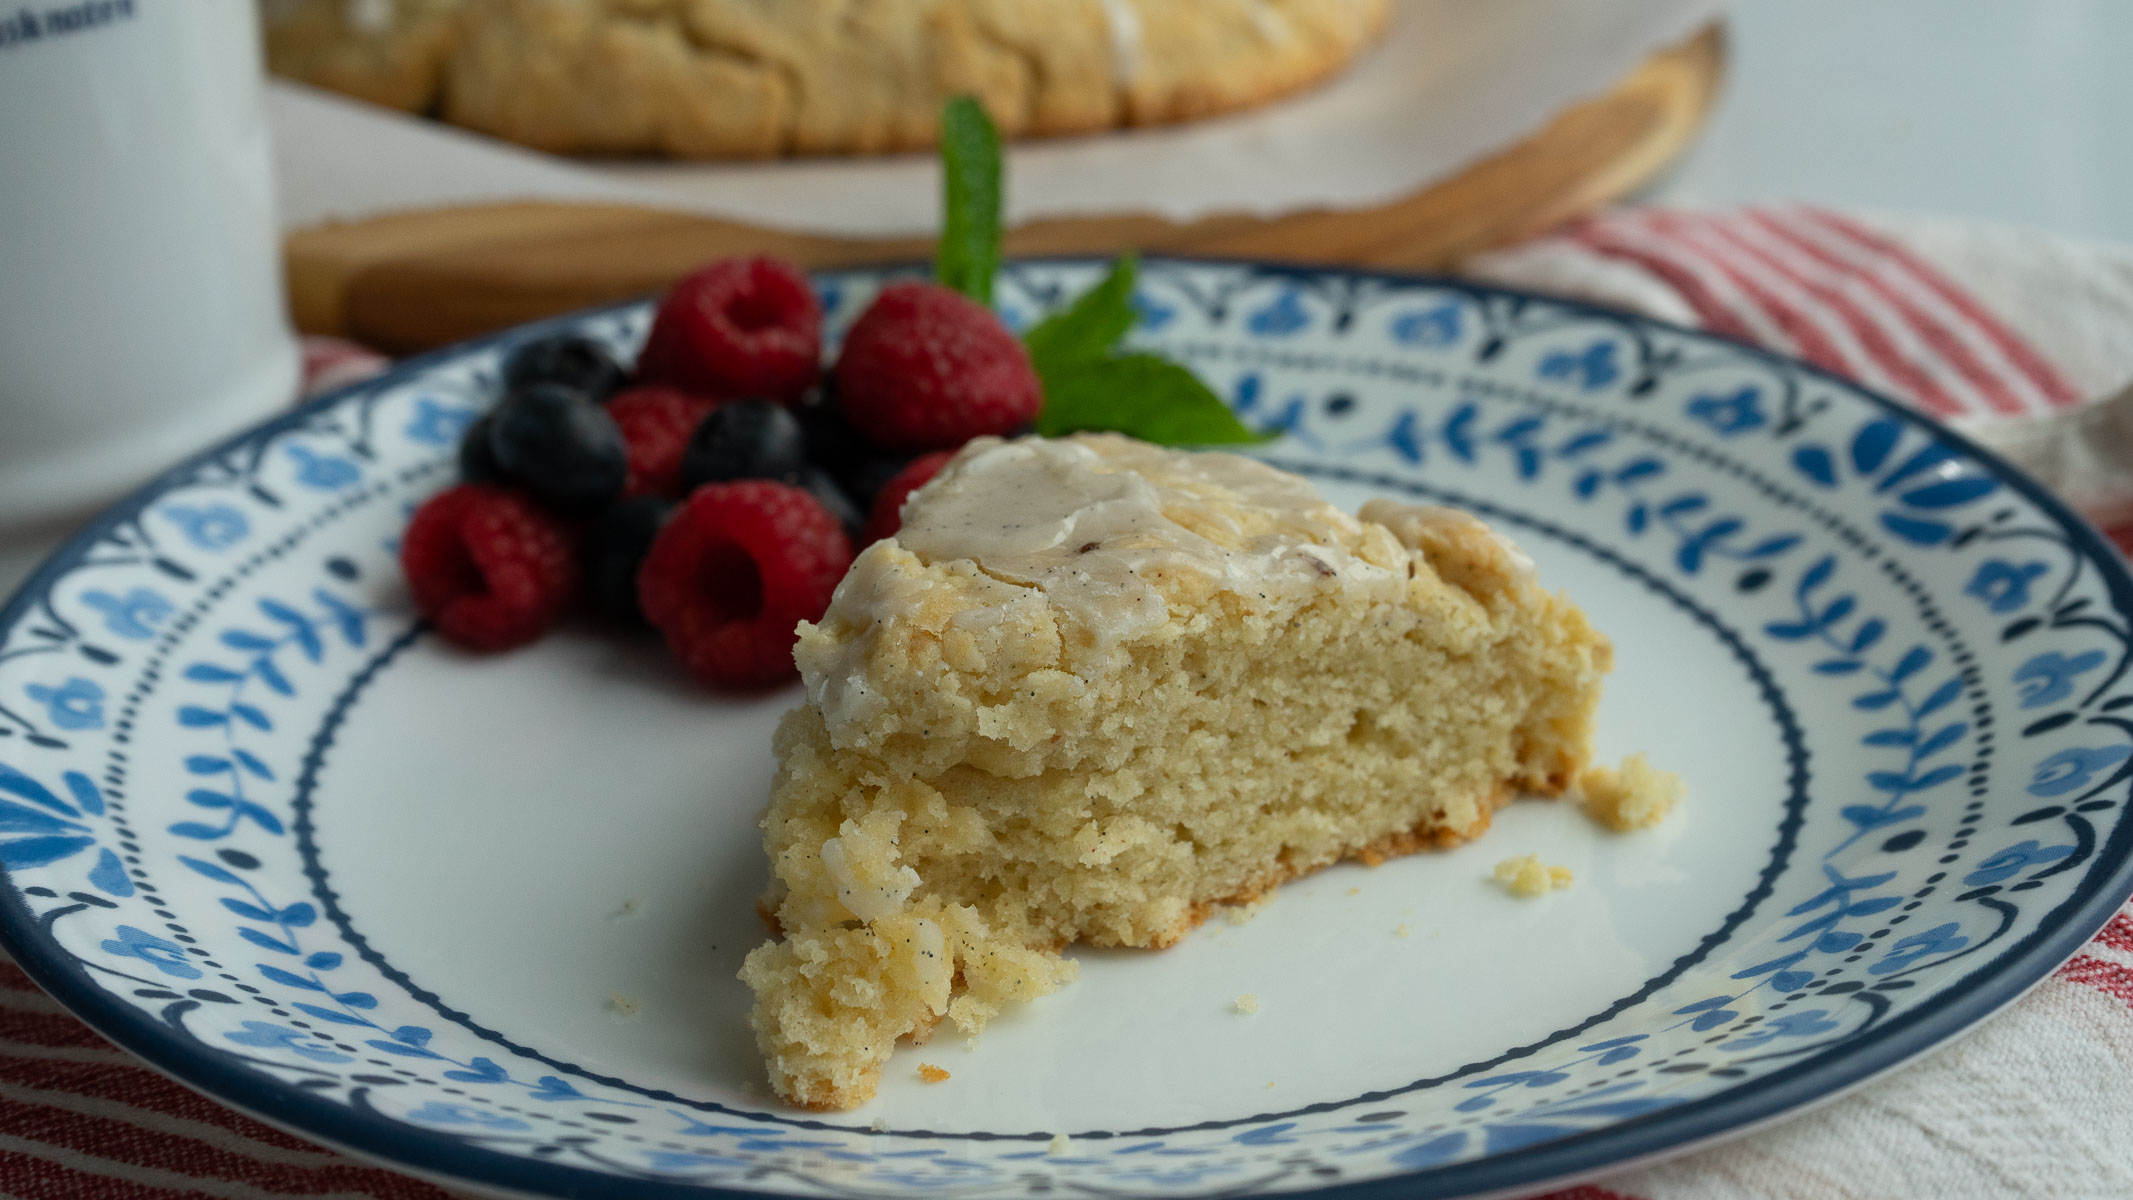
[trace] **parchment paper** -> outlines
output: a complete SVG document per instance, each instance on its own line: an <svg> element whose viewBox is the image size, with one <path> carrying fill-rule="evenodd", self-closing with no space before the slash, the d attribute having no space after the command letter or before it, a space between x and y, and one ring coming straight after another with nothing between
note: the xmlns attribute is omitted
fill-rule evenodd
<svg viewBox="0 0 2133 1200"><path fill-rule="evenodd" d="M1178 220L1226 211L1270 215L1303 209L1365 207L1411 193L1540 128L1557 110L1613 86L1651 52L1687 37L1723 9L1723 0L1400 0L1389 38L1337 80L1313 92L1244 114L1184 126L1021 144L1011 151L1008 208L1014 222L1042 216L1151 212ZM451 204L527 199L610 201L714 214L771 226L854 235L922 234L936 227L938 179L930 155L731 164L579 161L531 152L436 123L282 83L270 95L285 226Z"/></svg>

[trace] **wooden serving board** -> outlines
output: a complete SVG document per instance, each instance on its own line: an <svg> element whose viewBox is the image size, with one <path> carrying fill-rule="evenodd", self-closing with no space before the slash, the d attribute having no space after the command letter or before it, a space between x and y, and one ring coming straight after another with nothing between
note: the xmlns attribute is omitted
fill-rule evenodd
<svg viewBox="0 0 2133 1200"><path fill-rule="evenodd" d="M616 205L513 203L430 210L302 229L287 235L284 248L292 314L300 331L349 337L394 354L409 353L529 320L658 290L704 260L745 253L775 253L812 266L919 260L932 253L929 239L863 239L795 233L707 217ZM1724 32L1715 24L1685 43L1656 54L1611 92L1567 109L1535 136L1419 193L1374 209L1301 212L1274 218L1219 216L1181 223L1143 215L1042 220L1016 228L1006 238L1010 254L1108 253L1131 247L1151 253L1337 263L1414 270L1441 270L1467 255L1533 234L1618 198L1649 180L1689 145L1707 114L1724 70Z"/></svg>

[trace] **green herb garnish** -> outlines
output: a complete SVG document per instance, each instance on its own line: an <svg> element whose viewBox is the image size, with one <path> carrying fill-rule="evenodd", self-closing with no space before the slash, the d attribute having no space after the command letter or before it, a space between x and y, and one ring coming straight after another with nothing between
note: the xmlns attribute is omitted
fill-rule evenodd
<svg viewBox="0 0 2133 1200"><path fill-rule="evenodd" d="M1002 153L997 131L975 98L960 95L947 102L941 118L939 144L944 173L944 222L936 253L935 275L941 284L988 306L992 303L993 283L1001 258L1002 216Z"/></svg>
<svg viewBox="0 0 2133 1200"><path fill-rule="evenodd" d="M1131 303L1138 269L1137 258L1130 253L1120 257L1103 280L1029 330L1022 338L1041 375L1048 365L1058 369L1106 358L1136 323L1139 315Z"/></svg>
<svg viewBox="0 0 2133 1200"><path fill-rule="evenodd" d="M1259 443L1276 436L1252 432L1191 370L1150 351L1123 351L1120 344L1139 319L1133 300L1138 263L1131 253L1118 258L1104 280L1029 330L1023 339L1044 390L1044 404L1037 421L1037 432L1050 437L1080 431L1115 431L1166 446ZM1002 251L1002 157L998 133L975 99L962 95L949 101L942 114L940 146L944 173L944 224L935 259L938 282L989 306Z"/></svg>

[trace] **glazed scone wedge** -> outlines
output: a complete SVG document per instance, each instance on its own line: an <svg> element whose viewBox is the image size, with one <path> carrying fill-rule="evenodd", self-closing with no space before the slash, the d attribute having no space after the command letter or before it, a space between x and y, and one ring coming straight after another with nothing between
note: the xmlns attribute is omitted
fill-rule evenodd
<svg viewBox="0 0 2133 1200"><path fill-rule="evenodd" d="M1241 456L1171 452L1111 434L972 443L906 505L903 531L861 553L819 625L803 625L796 655L809 695L775 735L780 767L762 825L775 879L765 906L783 935L750 954L741 974L757 995L752 1021L778 1094L813 1109L865 1103L899 1037L922 1041L942 1018L973 1034L1006 1003L1049 993L1074 975L1066 945L1169 946L1218 905L1247 901L1291 878L1347 858L1369 861L1477 836L1513 793L1560 794L1585 764L1609 644L1567 600L1542 590L1519 550L1466 514L1374 501L1356 519L1327 504L1306 481Z"/></svg>

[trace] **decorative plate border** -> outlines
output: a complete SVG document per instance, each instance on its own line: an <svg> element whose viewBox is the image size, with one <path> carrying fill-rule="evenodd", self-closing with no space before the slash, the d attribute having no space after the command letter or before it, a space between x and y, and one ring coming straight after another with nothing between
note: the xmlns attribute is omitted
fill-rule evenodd
<svg viewBox="0 0 2133 1200"><path fill-rule="evenodd" d="M1484 322L1496 347L1595 322L1621 335L1549 353L1538 365L1542 377L1587 390L1650 391L1667 372L1707 368L1680 358L1684 344L1755 364L1783 384L1767 398L1750 389L1697 396L1713 429L1757 421L1796 433L1815 416L1814 389L1864 398L1888 414L1856 429L1847 444L1800 441L1792 462L1808 480L1828 486L1855 472L1890 497L1879 531L1922 546L1993 534L1985 524L1960 529L1940 517L1976 498L1937 486L1931 470L1942 462L1966 462L2036 506L2054 527L2004 532L2049 540L2073 564L2044 616L2025 615L2007 625L2003 638L2095 620L2106 610L2062 607L2083 565L2094 564L2116 618L2133 611L2133 586L2111 548L2052 498L1960 437L1854 385L1751 347L1595 308L1443 280L1375 273L1167 260L1150 264L1151 274L1206 275L1212 285L1183 301L1218 306L1269 282L1282 285L1276 299L1250 314L1254 334L1275 335L1319 318L1346 323L1374 299L1416 288L1449 294L1451 304L1401 317L1419 345L1441 335L1456 341L1460 321ZM2000 880L2028 873L2011 891L2086 862L2080 882L2034 929L1933 1000L1844 1038L1846 1053L1799 1062L1758 1077L1752 1089L1734 1088L1617 1123L1465 1162L1449 1162L1463 1147L1411 1146L1405 1161L1425 1171L1314 1191L1329 1196L1455 1195L1528 1187L1690 1144L1835 1093L1933 1045L2013 998L2079 947L2133 889L2133 830L2120 820L2101 842L2082 810L2133 772L2119 756L2107 780L2067 803L2044 804L2016 819L2017 826L2055 822L2078 841L2055 858L2033 840L1985 858L1971 873L1970 902L1989 904ZM22 891L0 888L0 938L39 982L122 1045L194 1085L252 1112L282 1112L281 1124L415 1169L539 1192L567 1184L588 1194L707 1196L756 1194L606 1175L503 1155L297 1091L170 1036L152 1016L107 993L44 937ZM523 329L406 363L389 377L313 403L191 461L107 513L36 574L0 615L0 632L13 630L34 612L66 624L49 606L48 590L103 541L142 532L143 513L166 488L241 459L316 418L467 354L529 334ZM1815 565L1798 576L1799 619L1770 635L1827 642L1834 673L1880 680L1862 699L1898 694L1871 707L1935 708L1904 694L1911 654L1886 663L1871 662L1868 625L1832 587L1833 566ZM2104 695L2126 670L2123 650L2106 684L2080 697L2071 662L2026 663L2016 675L2030 704L2058 706L2023 732L2044 735L2078 720L2133 730ZM1676 536L1682 552L1754 562L1756 548L1675 499L1649 509L1644 519ZM1995 559L1971 581L1970 592L1995 611L2024 611L2037 573ZM1454 412L1440 429L1395 426L1383 432L1383 445L1407 457L1435 437L1455 456L1477 433ZM1916 753L1885 804L1857 819L1861 836L1900 824L1906 792L1921 790ZM1521 461L1541 452L1515 422L1486 433ZM1263 407L1255 418L1309 438L1309 411ZM1723 996L1681 1009L1700 1030L1706 1017L1733 1017ZM1906 464L1922 461L1907 436L1921 429L1942 455L1905 477ZM103 802L68 777L75 804L51 796L77 818ZM1922 946L1891 973L1922 957L1948 961L1965 953L1960 943ZM1833 883L1829 900L1843 914L1865 881ZM2033 793L2061 795L2070 773L2047 779L2040 767ZM34 719L8 711L28 740L45 736ZM1635 482L1586 475L1595 489ZM2100 768L2075 762L2083 788ZM1912 721L1912 748L1934 734ZM1532 1087L1530 1072L1497 1088ZM55 720L72 699L49 697ZM572 324L600 314L582 314L545 325ZM1028 300L1043 303L1042 289L1024 287ZM1794 962L1764 972L1783 980ZM1276 1127L1261 1145L1288 1141ZM1593 1047L1602 1058L1628 1047Z"/></svg>

